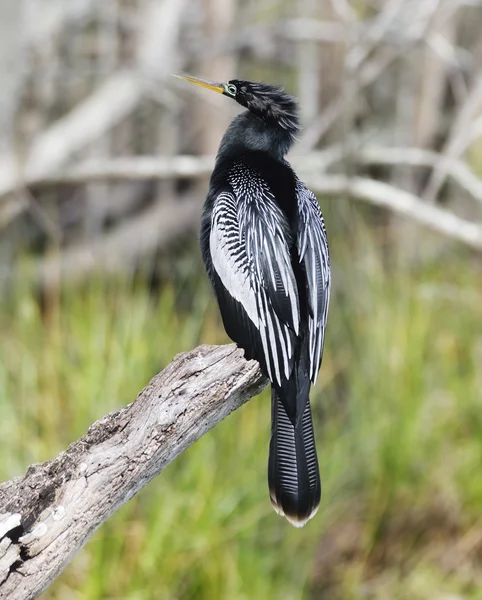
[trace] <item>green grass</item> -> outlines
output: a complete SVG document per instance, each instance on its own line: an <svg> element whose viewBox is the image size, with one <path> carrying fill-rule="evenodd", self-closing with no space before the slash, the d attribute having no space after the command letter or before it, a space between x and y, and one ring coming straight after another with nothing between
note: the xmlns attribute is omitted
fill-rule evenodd
<svg viewBox="0 0 482 600"><path fill-rule="evenodd" d="M384 253L364 232L347 246L342 238L332 240L335 284L323 370L312 395L324 492L319 515L302 530L295 530L272 512L267 494L266 469L270 422L268 394L262 394L203 437L104 525L45 595L44 599L228 599L232 600L316 598L350 600L357 598L426 600L451 593L475 600L482 597L477 582L481 576L482 436L481 386L482 382L482 277L463 254L446 256L437 263L413 269L384 265ZM20 289L0 300L0 475L3 480L22 473L28 464L49 459L82 434L92 422L110 410L130 402L149 379L178 353L201 343L222 343L225 339L205 278L196 276L188 285L195 290L195 302L180 283L166 285L154 296L143 282L95 279L83 286L63 290L46 298L43 312L30 289Z"/></svg>

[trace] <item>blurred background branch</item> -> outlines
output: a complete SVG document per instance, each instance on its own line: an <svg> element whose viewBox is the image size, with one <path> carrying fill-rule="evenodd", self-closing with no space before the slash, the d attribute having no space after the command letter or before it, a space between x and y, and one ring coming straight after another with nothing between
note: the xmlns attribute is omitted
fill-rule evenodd
<svg viewBox="0 0 482 600"><path fill-rule="evenodd" d="M55 0L4 2L6 32L18 32L0 53L5 77L3 124L0 133L0 226L2 230L2 271L12 274L16 256L53 240L73 256L82 245L101 244L100 236L124 238L123 219L136 217L139 229L130 223L128 232L139 236L150 214L167 215L186 195L202 201L203 184L211 166L209 158L176 158L180 152L195 155L214 152L235 107L220 99L189 92L169 77L173 70L189 70L221 79L253 71L255 78L271 78L263 64L300 97L304 130L298 152L311 153L321 144L342 148L336 160L318 166L306 153L292 159L299 170L304 162L314 165L312 175L375 175L393 188L420 197L428 204L444 204L443 210L480 223L482 184L471 158L480 138L480 42L471 26L478 3L387 0L364 10L344 3L300 1L290 12L279 5L267 19L249 3L196 1L186 9L183 2L163 0L109 1L99 6L86 0L76 0L67 7ZM165 237L160 229L159 242L146 244L150 253L166 249ZM468 236L435 226L438 231L467 242ZM403 214L430 225L417 209ZM388 223L399 231L397 219ZM337 193L359 198L340 189ZM393 242L403 246L395 233ZM394 207L388 198L383 206Z"/></svg>

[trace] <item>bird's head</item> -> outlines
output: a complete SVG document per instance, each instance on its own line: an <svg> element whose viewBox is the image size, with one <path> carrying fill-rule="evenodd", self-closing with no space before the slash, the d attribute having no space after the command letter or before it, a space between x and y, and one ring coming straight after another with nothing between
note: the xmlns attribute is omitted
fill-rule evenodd
<svg viewBox="0 0 482 600"><path fill-rule="evenodd" d="M280 127L293 135L297 133L299 126L297 101L280 87L266 84L234 79L224 83L219 83L206 80L187 75L175 75L180 78L194 84L222 94L233 99L242 106L246 108L269 125L274 125Z"/></svg>

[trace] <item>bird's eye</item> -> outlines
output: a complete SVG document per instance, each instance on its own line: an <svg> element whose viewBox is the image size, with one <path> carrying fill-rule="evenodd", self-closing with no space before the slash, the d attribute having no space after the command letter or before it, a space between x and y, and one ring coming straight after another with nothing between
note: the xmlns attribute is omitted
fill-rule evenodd
<svg viewBox="0 0 482 600"><path fill-rule="evenodd" d="M237 89L235 85L233 84L228 84L226 87L226 92L227 90L228 94L234 97L236 95L237 91Z"/></svg>

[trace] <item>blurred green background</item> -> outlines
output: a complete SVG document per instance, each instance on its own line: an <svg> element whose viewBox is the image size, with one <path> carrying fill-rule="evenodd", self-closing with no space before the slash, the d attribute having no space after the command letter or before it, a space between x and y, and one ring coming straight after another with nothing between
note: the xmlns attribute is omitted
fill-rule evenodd
<svg viewBox="0 0 482 600"><path fill-rule="evenodd" d="M235 109L234 103L179 86L168 73L185 70L214 79L241 77L282 83L300 97L304 130L296 153L309 164L319 149L339 156L323 165L316 161L311 176L346 173L382 181L468 223L481 221L480 191L482 94L480 29L482 10L479 2L234 1L106 0L102 2L46 0L3 1L0 11L4 43L0 47L0 68L5 91L2 105L0 175L0 479L8 479L57 454L107 412L127 404L174 355L203 343L228 342L198 252L196 234L210 163L190 162L180 174L178 155L212 156ZM318 196L326 220L332 258L333 286L324 362L312 398L323 491L321 509L303 530L294 529L272 511L267 492L266 471L270 426L269 399L266 391L206 434L119 511L95 535L43 597L47 600L94 599L453 600L482 598L482 268L477 250L387 211L338 195ZM369 144L382 148L415 148L432 153L433 163L401 160L379 166L358 158ZM470 173L472 187L439 167L444 158ZM145 157L157 158L147 176L139 166Z"/></svg>

